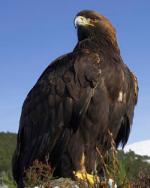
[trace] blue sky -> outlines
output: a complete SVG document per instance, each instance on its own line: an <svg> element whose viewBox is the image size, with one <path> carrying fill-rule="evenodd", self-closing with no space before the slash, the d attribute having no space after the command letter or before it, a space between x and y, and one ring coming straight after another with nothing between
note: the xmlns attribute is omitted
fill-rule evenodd
<svg viewBox="0 0 150 188"><path fill-rule="evenodd" d="M17 132L22 104L28 92L33 86L40 75L50 62L62 54L72 51L77 41L76 30L74 29L73 20L77 12L84 9L91 9L100 12L111 20L116 29L121 53L125 63L134 71L138 78L140 91L139 92L139 100L136 108L134 121L131 135L129 141L131 143L142 140L150 139L150 72L150 0L128 0L124 1L116 0L112 1L102 0L44 0L28 0L24 1L14 0L0 0L0 131L8 131Z"/></svg>

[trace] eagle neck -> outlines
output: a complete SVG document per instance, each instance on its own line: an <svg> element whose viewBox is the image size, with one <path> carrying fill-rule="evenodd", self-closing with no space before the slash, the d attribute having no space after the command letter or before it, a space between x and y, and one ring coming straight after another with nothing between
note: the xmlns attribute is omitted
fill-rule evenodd
<svg viewBox="0 0 150 188"><path fill-rule="evenodd" d="M93 38L88 39L90 38L88 38L78 42L75 48L74 47L74 51L76 51L84 49L88 49L94 52L99 53L103 53L103 54L107 53L107 56L109 51L111 53L109 54L114 54L118 53L116 54L120 55L120 51L118 46L117 41L114 43L110 42L112 41L108 41L105 39L106 40L100 39L98 41L97 37L96 40L93 36Z"/></svg>
<svg viewBox="0 0 150 188"><path fill-rule="evenodd" d="M94 37L90 40L94 43L97 44L100 49L104 49L103 50L108 52L108 49L110 52L110 50L112 51L120 54L120 52L118 44L116 39L111 39L108 37L100 35L102 36L98 37Z"/></svg>

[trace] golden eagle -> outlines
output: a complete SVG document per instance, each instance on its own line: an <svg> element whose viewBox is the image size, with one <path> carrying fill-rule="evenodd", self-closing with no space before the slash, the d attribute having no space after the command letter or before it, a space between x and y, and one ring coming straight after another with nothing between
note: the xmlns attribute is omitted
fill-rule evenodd
<svg viewBox="0 0 150 188"><path fill-rule="evenodd" d="M90 174L95 170L99 169L97 159L97 153L96 148L100 147L103 152L109 150L111 146L108 137L108 129L112 134L117 148L120 143L124 147L128 139L132 123L135 105L137 101L138 89L137 80L135 76L123 62L118 45L116 37L116 33L114 28L108 19L94 11L85 10L78 13L75 18L74 22L77 30L78 40L77 44L72 52L58 58L47 67L27 96L23 104L17 140L17 146L13 158L13 176L17 183L19 188L24 187L23 183L24 171L37 159L41 161L45 161L45 157L48 156L48 162L54 169L54 176L70 177L74 177L73 171L85 171Z"/></svg>

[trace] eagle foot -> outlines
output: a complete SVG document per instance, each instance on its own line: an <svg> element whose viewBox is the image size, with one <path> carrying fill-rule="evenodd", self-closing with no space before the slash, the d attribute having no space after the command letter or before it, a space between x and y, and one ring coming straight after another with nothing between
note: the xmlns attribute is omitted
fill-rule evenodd
<svg viewBox="0 0 150 188"><path fill-rule="evenodd" d="M76 178L78 179L86 182L90 185L98 184L100 181L99 177L96 175L89 174L86 172L80 171L76 171L78 172L73 172Z"/></svg>

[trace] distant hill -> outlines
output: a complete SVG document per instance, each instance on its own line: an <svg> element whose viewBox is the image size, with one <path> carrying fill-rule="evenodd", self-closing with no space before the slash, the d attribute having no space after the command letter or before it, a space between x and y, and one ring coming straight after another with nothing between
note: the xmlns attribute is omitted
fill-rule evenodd
<svg viewBox="0 0 150 188"><path fill-rule="evenodd" d="M10 173L11 171L11 161L12 155L15 149L16 143L16 135L15 133L11 133L7 132L8 133L1 132L0 135L0 172L6 171L4 172Z"/></svg>

